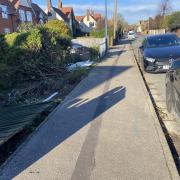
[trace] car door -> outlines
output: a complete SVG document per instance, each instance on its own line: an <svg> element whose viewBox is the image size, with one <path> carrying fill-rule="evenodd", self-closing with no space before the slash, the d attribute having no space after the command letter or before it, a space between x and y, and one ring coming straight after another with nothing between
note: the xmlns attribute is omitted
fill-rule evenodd
<svg viewBox="0 0 180 180"><path fill-rule="evenodd" d="M172 68L171 72L172 82L174 94L174 100L175 110L176 114L180 117L180 60L176 60L172 62Z"/></svg>

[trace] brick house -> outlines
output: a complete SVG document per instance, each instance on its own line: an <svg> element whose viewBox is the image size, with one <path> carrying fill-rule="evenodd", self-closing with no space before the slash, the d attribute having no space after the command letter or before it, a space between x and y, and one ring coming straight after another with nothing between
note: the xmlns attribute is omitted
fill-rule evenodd
<svg viewBox="0 0 180 180"><path fill-rule="evenodd" d="M0 0L0 33L8 33L13 32L15 31L16 23L16 19L17 13L16 15L15 9L10 1L6 0Z"/></svg>
<svg viewBox="0 0 180 180"><path fill-rule="evenodd" d="M37 4L33 3L32 4L32 0L11 0L15 8L18 15L17 20L18 24L23 23L31 23L35 25L36 24L41 23L41 24L46 22L47 20L47 16L44 12Z"/></svg>
<svg viewBox="0 0 180 180"><path fill-rule="evenodd" d="M48 20L48 16L47 15L37 4L33 3L32 2L32 7L34 11L35 15L35 23L38 24L43 24L47 22Z"/></svg>
<svg viewBox="0 0 180 180"><path fill-rule="evenodd" d="M16 31L18 27L21 23L31 23L35 25L36 24L41 23L45 23L47 20L47 16L41 8L36 4L32 3L32 0L0 0L0 9L1 7L0 14L0 33L10 33Z"/></svg>

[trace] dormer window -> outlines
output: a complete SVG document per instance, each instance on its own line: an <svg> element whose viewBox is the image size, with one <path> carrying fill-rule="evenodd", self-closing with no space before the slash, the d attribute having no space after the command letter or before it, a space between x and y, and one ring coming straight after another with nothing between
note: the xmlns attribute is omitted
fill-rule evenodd
<svg viewBox="0 0 180 180"><path fill-rule="evenodd" d="M32 22L33 21L32 18L32 12L28 11L26 13L27 20L28 22Z"/></svg>
<svg viewBox="0 0 180 180"><path fill-rule="evenodd" d="M26 21L25 15L25 11L21 9L19 11L19 16L21 21L24 22Z"/></svg>
<svg viewBox="0 0 180 180"><path fill-rule="evenodd" d="M7 19L8 19L8 7L5 5L0 5L0 8L2 12L2 18Z"/></svg>

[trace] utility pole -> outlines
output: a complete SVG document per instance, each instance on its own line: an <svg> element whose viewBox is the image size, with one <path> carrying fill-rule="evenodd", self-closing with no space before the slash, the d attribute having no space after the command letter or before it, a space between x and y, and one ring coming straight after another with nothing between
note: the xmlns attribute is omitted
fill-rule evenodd
<svg viewBox="0 0 180 180"><path fill-rule="evenodd" d="M108 48L108 23L107 20L108 22L107 18L108 20L107 13L107 0L105 0L105 32L106 46L106 51Z"/></svg>
<svg viewBox="0 0 180 180"><path fill-rule="evenodd" d="M150 27L150 18L148 18L148 33L149 35Z"/></svg>
<svg viewBox="0 0 180 180"><path fill-rule="evenodd" d="M117 35L117 13L118 9L117 11L118 4L117 0L114 0L114 43L116 41Z"/></svg>

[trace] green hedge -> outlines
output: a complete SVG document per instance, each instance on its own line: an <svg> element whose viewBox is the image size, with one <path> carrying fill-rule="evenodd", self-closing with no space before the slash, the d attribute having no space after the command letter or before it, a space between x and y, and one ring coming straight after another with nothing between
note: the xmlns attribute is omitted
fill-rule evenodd
<svg viewBox="0 0 180 180"><path fill-rule="evenodd" d="M97 38L104 38L105 36L105 29L99 30L95 30L97 29L93 30L90 34L90 36ZM112 28L108 28L108 34L109 38L112 37L113 37L113 29Z"/></svg>
<svg viewBox="0 0 180 180"><path fill-rule="evenodd" d="M45 25L45 27L52 30L52 29L59 33L60 35L71 36L72 36L71 32L67 25L62 21L56 20L52 20L48 21Z"/></svg>
<svg viewBox="0 0 180 180"><path fill-rule="evenodd" d="M51 28L48 24L43 26L39 26L29 30L30 31L23 31L20 33L15 33L3 35L0 35L0 89L4 89L9 88L23 81L28 80L34 80L38 79L42 77L47 73L64 66L67 62L67 50L71 43L71 38L67 33L63 34L56 28ZM63 27L67 27L64 24ZM61 29L61 25L59 28Z"/></svg>

